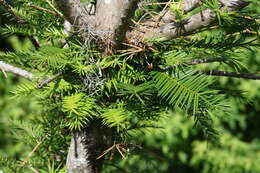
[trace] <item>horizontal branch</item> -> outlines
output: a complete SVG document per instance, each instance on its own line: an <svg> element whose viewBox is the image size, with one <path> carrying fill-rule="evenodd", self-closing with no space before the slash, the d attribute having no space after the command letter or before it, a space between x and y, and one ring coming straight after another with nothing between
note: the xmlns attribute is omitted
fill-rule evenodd
<svg viewBox="0 0 260 173"><path fill-rule="evenodd" d="M9 72L22 77L27 79L32 80L34 77L35 76L31 73L27 71L20 68L15 67L9 64L5 63L2 61L0 61L0 70L2 70L2 72Z"/></svg>
<svg viewBox="0 0 260 173"><path fill-rule="evenodd" d="M196 59L189 61L176 65L172 66L168 66L164 68L160 69L160 71L167 71L172 70L177 67L180 66L184 66L195 65L205 63L219 62L223 62L228 60L227 58L219 57L217 58L208 58L200 59Z"/></svg>
<svg viewBox="0 0 260 173"><path fill-rule="evenodd" d="M169 12L167 14L169 19L164 24L165 20L161 23L156 22L147 20L147 23L152 24L155 26L153 27L147 27L143 26L137 27L137 30L134 30L135 34L139 32L139 36L137 37L148 38L163 38L167 40L170 39L175 38L179 36L189 34L209 26L216 21L216 13L209 9L207 9L203 11L183 20L179 22L174 22L174 15ZM222 6L221 10L230 11L238 10L248 5L248 2L246 2L242 0L221 0ZM194 4L191 4L192 9L198 5L198 2L194 0ZM134 34L131 34L130 32L130 36ZM186 9L189 10L189 8Z"/></svg>
<svg viewBox="0 0 260 173"><path fill-rule="evenodd" d="M260 80L260 75L258 75L251 73L239 73L233 72L221 71L215 70L212 70L208 71L198 71L198 73L207 74L205 75L220 76L229 77L238 78L242 78L256 80Z"/></svg>

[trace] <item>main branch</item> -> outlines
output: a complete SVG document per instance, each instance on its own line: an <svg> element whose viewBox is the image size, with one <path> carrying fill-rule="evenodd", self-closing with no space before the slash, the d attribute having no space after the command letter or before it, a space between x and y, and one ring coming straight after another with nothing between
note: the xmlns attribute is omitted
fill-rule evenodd
<svg viewBox="0 0 260 173"><path fill-rule="evenodd" d="M137 30L133 31L133 32L139 36L137 37L150 38L163 38L168 40L169 39L175 38L179 36L189 34L211 25L211 24L215 22L216 18L216 14L211 9L207 9L203 11L183 20L179 22L174 21L174 15L169 12L167 13L168 17L164 17L169 20L164 20L161 24L157 21L151 20L152 21L147 21L150 25L149 27L145 26L143 26L137 27ZM238 10L248 5L248 3L244 1L240 0L221 0L222 5L221 9L227 11L231 11ZM194 1L193 5L191 2L190 8L185 9L190 10L198 5L198 1ZM152 22L153 26L154 27L150 27ZM130 33L130 37L134 34ZM171 17L171 20L168 19Z"/></svg>

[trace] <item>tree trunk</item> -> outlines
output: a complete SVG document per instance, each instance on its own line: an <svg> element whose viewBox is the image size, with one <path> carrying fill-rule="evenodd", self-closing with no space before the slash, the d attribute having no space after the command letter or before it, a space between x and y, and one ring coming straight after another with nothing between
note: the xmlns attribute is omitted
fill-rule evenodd
<svg viewBox="0 0 260 173"><path fill-rule="evenodd" d="M68 173L100 173L102 168L103 162L103 158L97 159L103 152L105 150L112 144L113 136L113 130L103 125L100 119L93 119L86 128L79 131L74 131L72 135L73 137L71 141L67 158L67 164Z"/></svg>

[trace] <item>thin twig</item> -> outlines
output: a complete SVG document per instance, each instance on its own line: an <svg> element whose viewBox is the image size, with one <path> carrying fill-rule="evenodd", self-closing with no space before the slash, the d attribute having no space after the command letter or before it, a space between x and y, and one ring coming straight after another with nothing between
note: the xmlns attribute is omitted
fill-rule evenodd
<svg viewBox="0 0 260 173"><path fill-rule="evenodd" d="M133 144L128 144L126 145L131 146L140 150L142 150L152 155L156 158L160 160L164 160L164 158L153 151L149 149L143 147L139 145Z"/></svg>
<svg viewBox="0 0 260 173"><path fill-rule="evenodd" d="M63 18L63 14L59 13L61 12L54 11L41 7L35 5L30 2L27 4L27 5L32 8L45 12L49 13L57 17L62 18Z"/></svg>
<svg viewBox="0 0 260 173"><path fill-rule="evenodd" d="M45 79L39 83L37 87L40 88L42 88L57 78L62 75L62 72L60 72L52 76Z"/></svg>
<svg viewBox="0 0 260 173"><path fill-rule="evenodd" d="M62 16L64 15L60 12L60 11L56 9L52 3L48 0L45 1L48 3L48 4L54 11Z"/></svg>
<svg viewBox="0 0 260 173"><path fill-rule="evenodd" d="M125 158L125 157L120 149L120 145L116 145L116 148L122 157L124 160Z"/></svg>
<svg viewBox="0 0 260 173"><path fill-rule="evenodd" d="M160 71L167 71L172 70L179 66L184 66L195 65L205 63L219 62L223 62L228 60L227 58L219 57L215 58L208 58L200 59L196 59L189 61L173 66L168 66L164 68L160 69Z"/></svg>
<svg viewBox="0 0 260 173"><path fill-rule="evenodd" d="M5 72L9 72L25 78L31 80L34 78L34 75L31 73L27 71L17 67L15 67L9 64L5 63L2 61L0 61L0 68L4 73L5 75Z"/></svg>
<svg viewBox="0 0 260 173"><path fill-rule="evenodd" d="M42 140L39 142L37 144L33 149L27 156L23 161L23 165L25 165L29 160L32 156L33 154L39 147L47 137L47 136L48 135L44 136Z"/></svg>
<svg viewBox="0 0 260 173"><path fill-rule="evenodd" d="M220 76L227 77L240 78L249 79L256 80L260 80L260 75L258 75L251 73L242 73L230 72L224 71L212 70L206 71L200 70L202 71L198 71L198 73L207 74L205 75Z"/></svg>

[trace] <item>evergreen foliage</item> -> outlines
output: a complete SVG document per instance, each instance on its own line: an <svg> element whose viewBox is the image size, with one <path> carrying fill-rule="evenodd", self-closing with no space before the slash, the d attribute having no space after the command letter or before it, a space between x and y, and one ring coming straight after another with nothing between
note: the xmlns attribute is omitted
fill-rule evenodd
<svg viewBox="0 0 260 173"><path fill-rule="evenodd" d="M191 12L196 13L206 8L211 8L217 15L219 27L208 28L204 31L189 36L167 41L159 40L148 40L151 49L143 52L122 54L118 53L107 56L101 53L94 45L82 43L76 33L65 34L63 26L64 20L51 14L30 8L27 4L31 2L35 5L56 11L55 4L49 1L37 0L29 1L24 0L17 2L13 2L15 13L27 23L21 24L11 23L1 28L0 33L6 35L16 34L31 37L37 37L41 45L41 48L27 47L13 52L1 53L0 57L5 61L34 72L37 76L34 81L23 83L13 91L14 95L19 98L29 94L37 98L43 107L40 118L31 123L19 122L14 121L16 137L25 137L28 145L35 146L33 152L35 156L31 157L19 164L19 171L33 167L46 172L61 172L64 167L69 135L71 131L83 129L93 118L101 118L103 125L112 128L116 137L114 143L129 143L135 136L132 132L141 133L143 129L158 128L156 123L165 117L166 113L179 108L187 115L194 117L194 124L201 128L208 140L215 140L218 136L212 118L215 114L228 113L227 99L222 95L226 93L225 89L221 90L214 85L218 79L198 73L199 71L217 69L232 69L236 71L251 71L242 62L247 50L251 50L259 47L259 16L250 8L246 8L240 12L228 12L219 10L219 3L215 0L204 1L201 7ZM191 66L184 63L188 61L206 58L215 58L219 57L227 59L212 65L205 65ZM180 21L186 16L178 3L173 1L170 9ZM163 5L155 5L136 12L135 19L138 19L145 10L157 10L164 7ZM59 73L61 74L51 82L39 87L46 79ZM198 155L191 163L197 165L203 160ZM5 166L17 164L2 158L0 163L6 162ZM210 165L210 156L204 159ZM172 66L171 70L164 71L168 66ZM144 2L158 2L152 0ZM252 1L257 5L257 1Z"/></svg>

